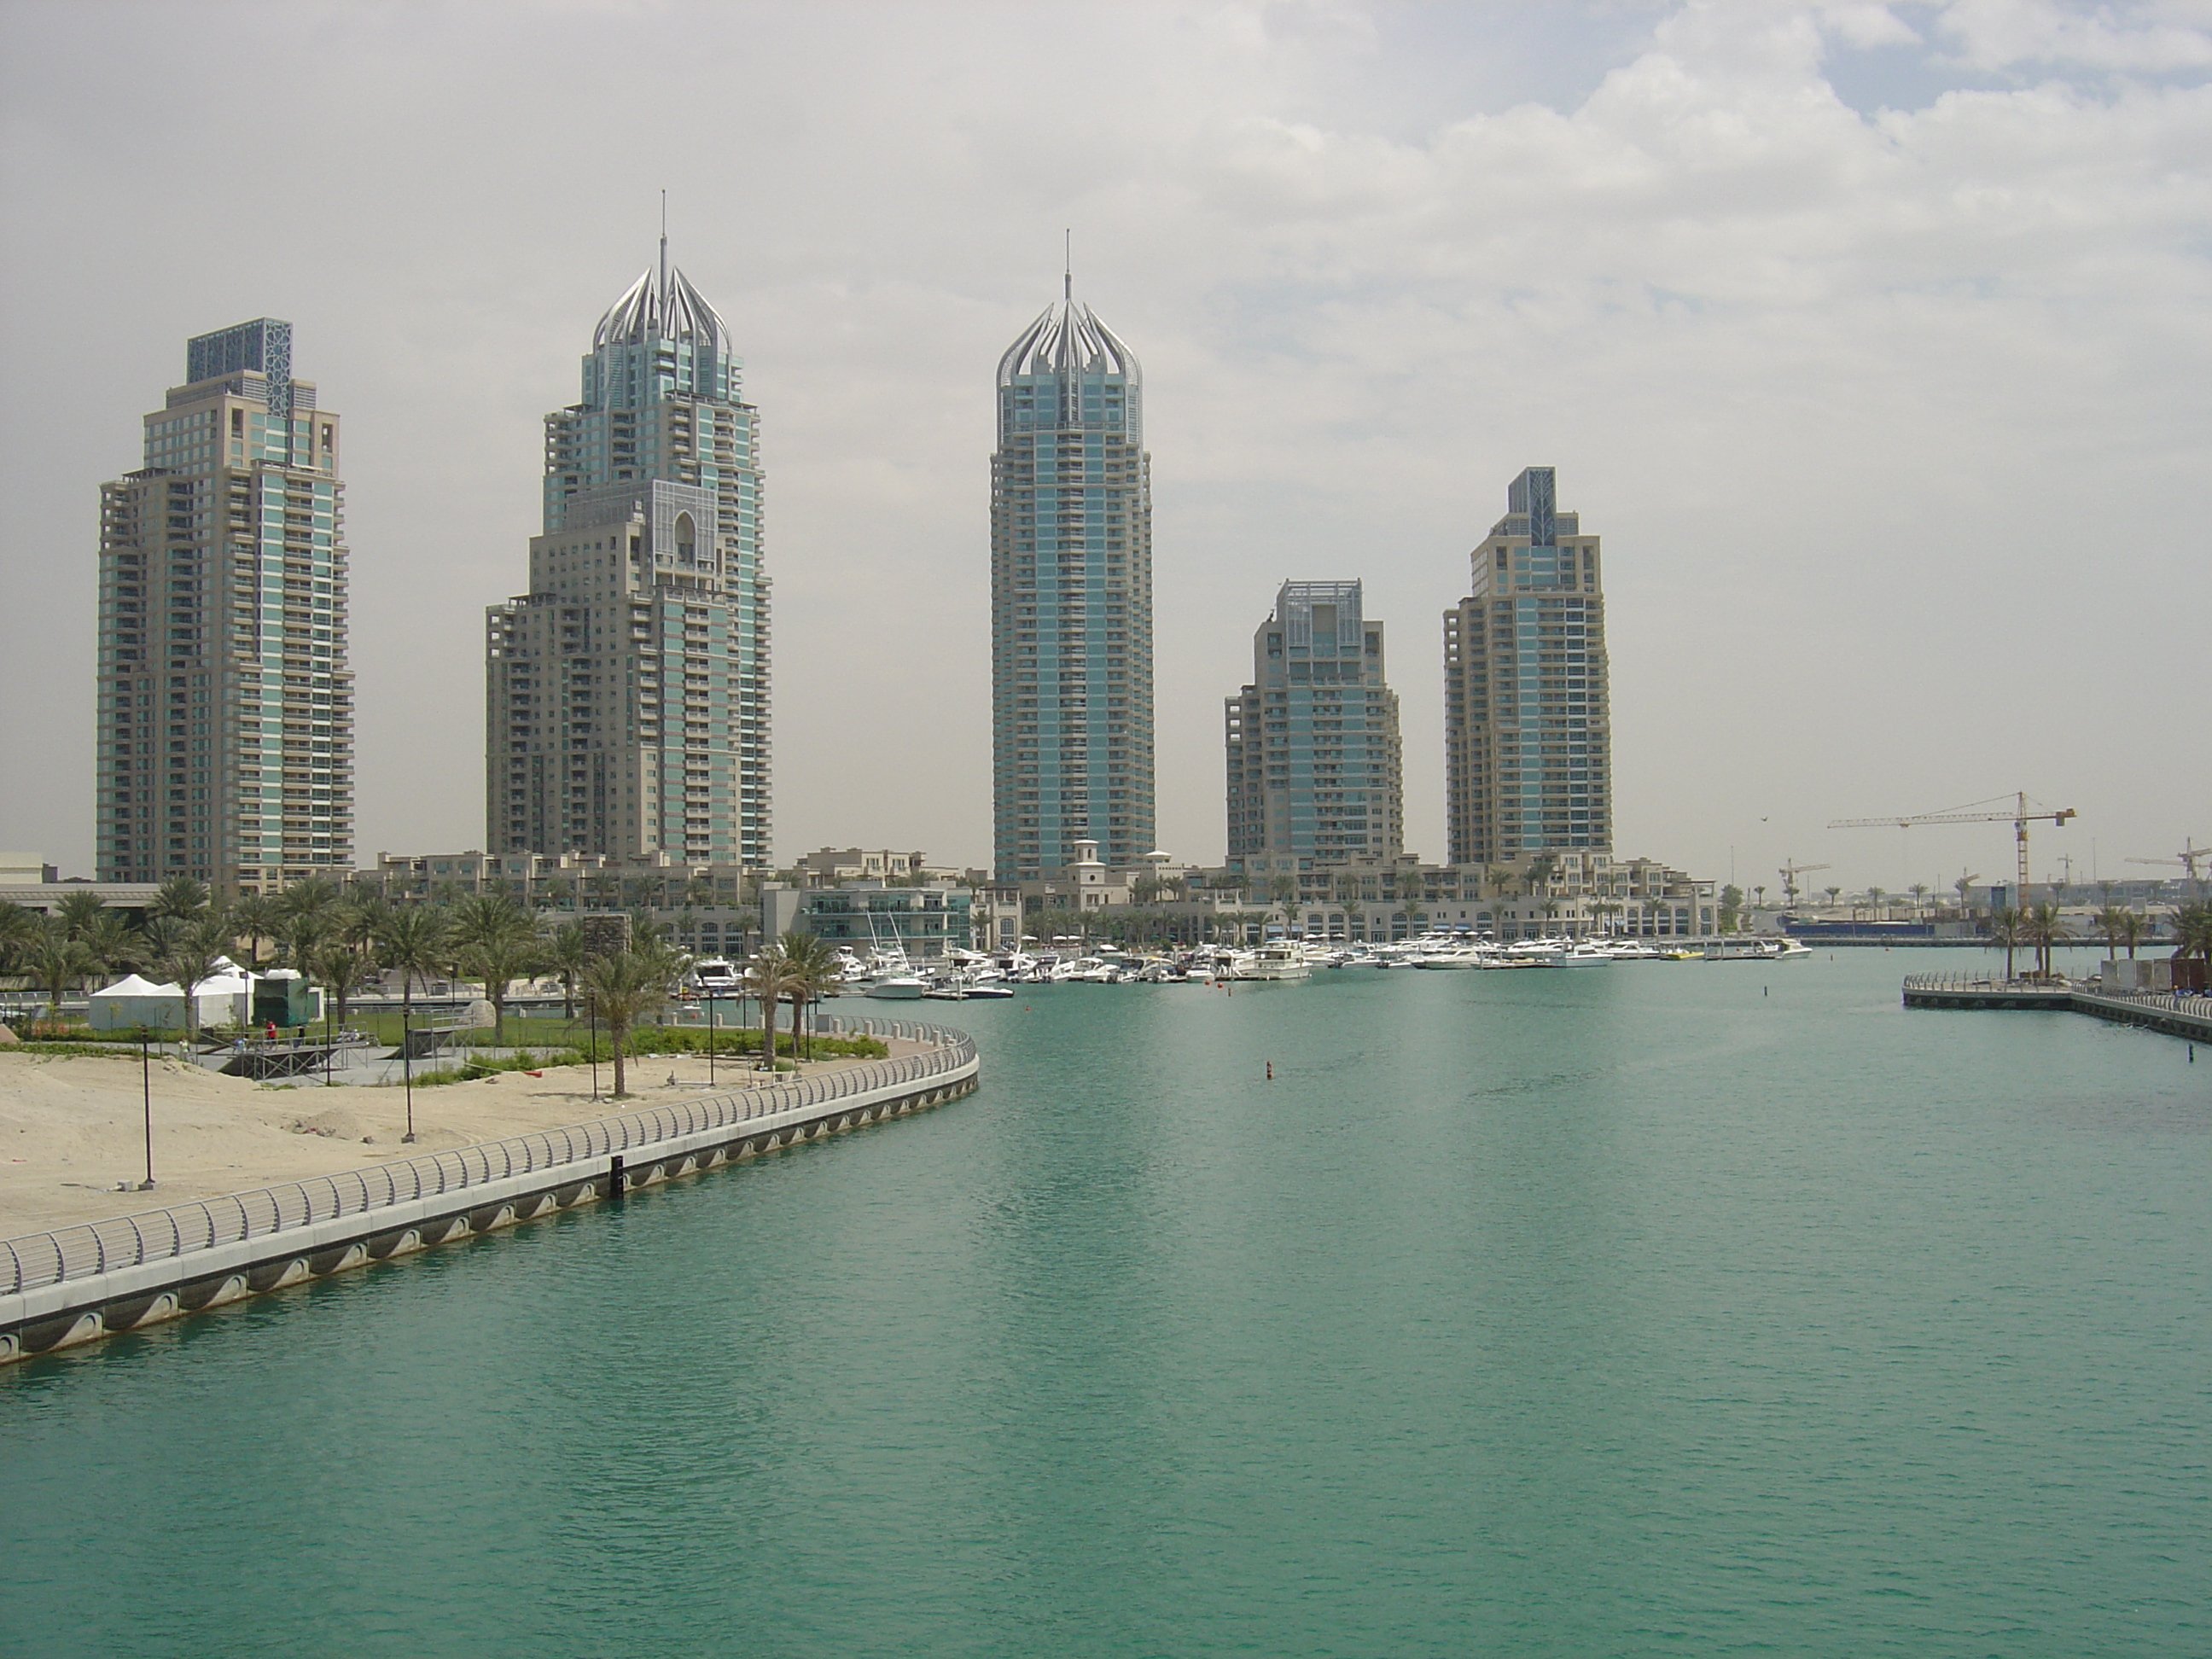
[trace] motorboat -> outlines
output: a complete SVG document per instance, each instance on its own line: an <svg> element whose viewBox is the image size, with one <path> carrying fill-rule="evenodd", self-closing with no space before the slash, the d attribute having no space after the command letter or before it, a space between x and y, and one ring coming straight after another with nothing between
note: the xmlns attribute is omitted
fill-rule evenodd
<svg viewBox="0 0 2212 1659"><path fill-rule="evenodd" d="M1617 958L1612 951L1594 941L1585 940L1577 943L1565 951L1555 954L1551 965L1564 968L1576 968L1612 964Z"/></svg>
<svg viewBox="0 0 2212 1659"><path fill-rule="evenodd" d="M711 957L699 958L692 963L685 976L688 985L703 997L720 997L736 994L740 986L741 975L727 958Z"/></svg>
<svg viewBox="0 0 2212 1659"><path fill-rule="evenodd" d="M1474 943L1461 943L1427 951L1410 957L1411 965L1418 969L1435 970L1478 969L1488 965L1495 954Z"/></svg>
<svg viewBox="0 0 2212 1659"><path fill-rule="evenodd" d="M1289 981L1308 979L1312 969L1298 940L1286 939L1266 941L1252 953L1249 961L1240 964L1234 977L1248 980Z"/></svg>

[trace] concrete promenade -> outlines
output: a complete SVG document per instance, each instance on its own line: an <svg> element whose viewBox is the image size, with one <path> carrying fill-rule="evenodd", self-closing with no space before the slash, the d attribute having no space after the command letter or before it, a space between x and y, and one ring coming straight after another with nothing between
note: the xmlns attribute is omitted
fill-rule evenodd
<svg viewBox="0 0 2212 1659"><path fill-rule="evenodd" d="M2138 1025L2195 1041L2212 1042L2212 997L2169 993L2107 994L2069 983L2055 984L1962 975L1910 975L1904 981L1903 1000L1907 1008L2043 1010L2081 1012L2119 1023Z"/></svg>
<svg viewBox="0 0 2212 1659"><path fill-rule="evenodd" d="M981 1066L973 1040L957 1031L902 1021L841 1018L837 1030L932 1042L927 1050L786 1084L655 1106L567 1127L472 1145L194 1203L0 1241L0 1364L218 1306L270 1290L444 1243L930 1107L973 1091Z"/></svg>

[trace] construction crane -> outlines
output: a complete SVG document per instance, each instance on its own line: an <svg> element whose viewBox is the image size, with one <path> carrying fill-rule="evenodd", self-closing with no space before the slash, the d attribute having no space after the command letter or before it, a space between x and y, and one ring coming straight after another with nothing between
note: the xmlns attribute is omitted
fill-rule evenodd
<svg viewBox="0 0 2212 1659"><path fill-rule="evenodd" d="M2195 848L2192 839L2187 839L2181 852L2172 858L2129 858L2126 861L2134 864L2184 867L2193 887L2198 884L2197 862L2201 860L2212 860L2212 849Z"/></svg>
<svg viewBox="0 0 2212 1659"><path fill-rule="evenodd" d="M1797 875L1832 867L1829 863L1799 863L1792 861L1779 868L1778 873L1783 878L1786 905L1794 908L1798 890L1796 878Z"/></svg>
<svg viewBox="0 0 2212 1659"><path fill-rule="evenodd" d="M2016 792L2014 810L1993 811L1973 810L1988 803L1977 803L1965 808L1928 814L1832 821L1828 828L1897 826L1901 829L1929 824L2010 822L2014 826L2017 851L2018 887L2014 896L2015 904L2023 903L2029 882L2029 836L2027 826L2032 822L2048 821L2060 826L2079 813L2074 809L2057 809L2031 811L2029 799L2023 792Z"/></svg>

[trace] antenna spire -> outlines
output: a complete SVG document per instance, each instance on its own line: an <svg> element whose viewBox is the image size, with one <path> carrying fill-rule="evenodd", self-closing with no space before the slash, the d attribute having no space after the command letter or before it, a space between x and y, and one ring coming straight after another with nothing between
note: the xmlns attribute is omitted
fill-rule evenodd
<svg viewBox="0 0 2212 1659"><path fill-rule="evenodd" d="M1064 229L1064 299L1072 302L1072 227Z"/></svg>
<svg viewBox="0 0 2212 1659"><path fill-rule="evenodd" d="M665 304L668 284L667 191L664 189L660 191L661 205L661 224L659 243L659 290Z"/></svg>

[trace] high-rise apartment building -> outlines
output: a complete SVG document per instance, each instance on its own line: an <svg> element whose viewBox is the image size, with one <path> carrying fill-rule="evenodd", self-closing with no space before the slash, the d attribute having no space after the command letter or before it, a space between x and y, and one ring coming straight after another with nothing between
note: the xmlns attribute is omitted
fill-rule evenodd
<svg viewBox="0 0 2212 1659"><path fill-rule="evenodd" d="M1131 866L1153 849L1155 837L1149 460L1142 444L1142 373L1135 356L1072 295L1072 282L1002 356L997 373L997 447L993 459L991 518L995 868L1001 881L1054 876L1075 860L1077 841L1096 841L1108 866Z"/></svg>
<svg viewBox="0 0 2212 1659"><path fill-rule="evenodd" d="M1362 583L1288 581L1280 588L1273 613L1254 635L1254 681L1226 701L1227 862L1231 872L1287 873L1351 861L1395 858L1403 845L1402 768L1398 701L1385 680L1384 624L1364 615Z"/></svg>
<svg viewBox="0 0 2212 1659"><path fill-rule="evenodd" d="M1449 854L1452 863L1522 866L1540 854L1571 849L1609 849L1612 844L1609 701L1599 538L1581 533L1577 514L1558 512L1554 468L1530 467L1509 486L1509 511L1472 555L1473 592L1444 617Z"/></svg>
<svg viewBox="0 0 2212 1659"><path fill-rule="evenodd" d="M351 869L353 696L347 655L347 566L337 414L319 408L314 384L292 377L291 325L266 317L188 341L186 378L144 422L143 467L102 486L98 647L97 869L100 880L145 882L187 874L226 896L275 891L291 881Z"/></svg>
<svg viewBox="0 0 2212 1659"><path fill-rule="evenodd" d="M725 322L680 271L670 271L664 239L658 270L644 274L599 321L583 366L582 400L547 416L543 533L530 540L530 592L488 611L487 689L488 847L498 852L593 853L628 858L666 852L680 860L765 866L770 856L769 581L763 567L757 410L741 398L741 368Z"/></svg>

